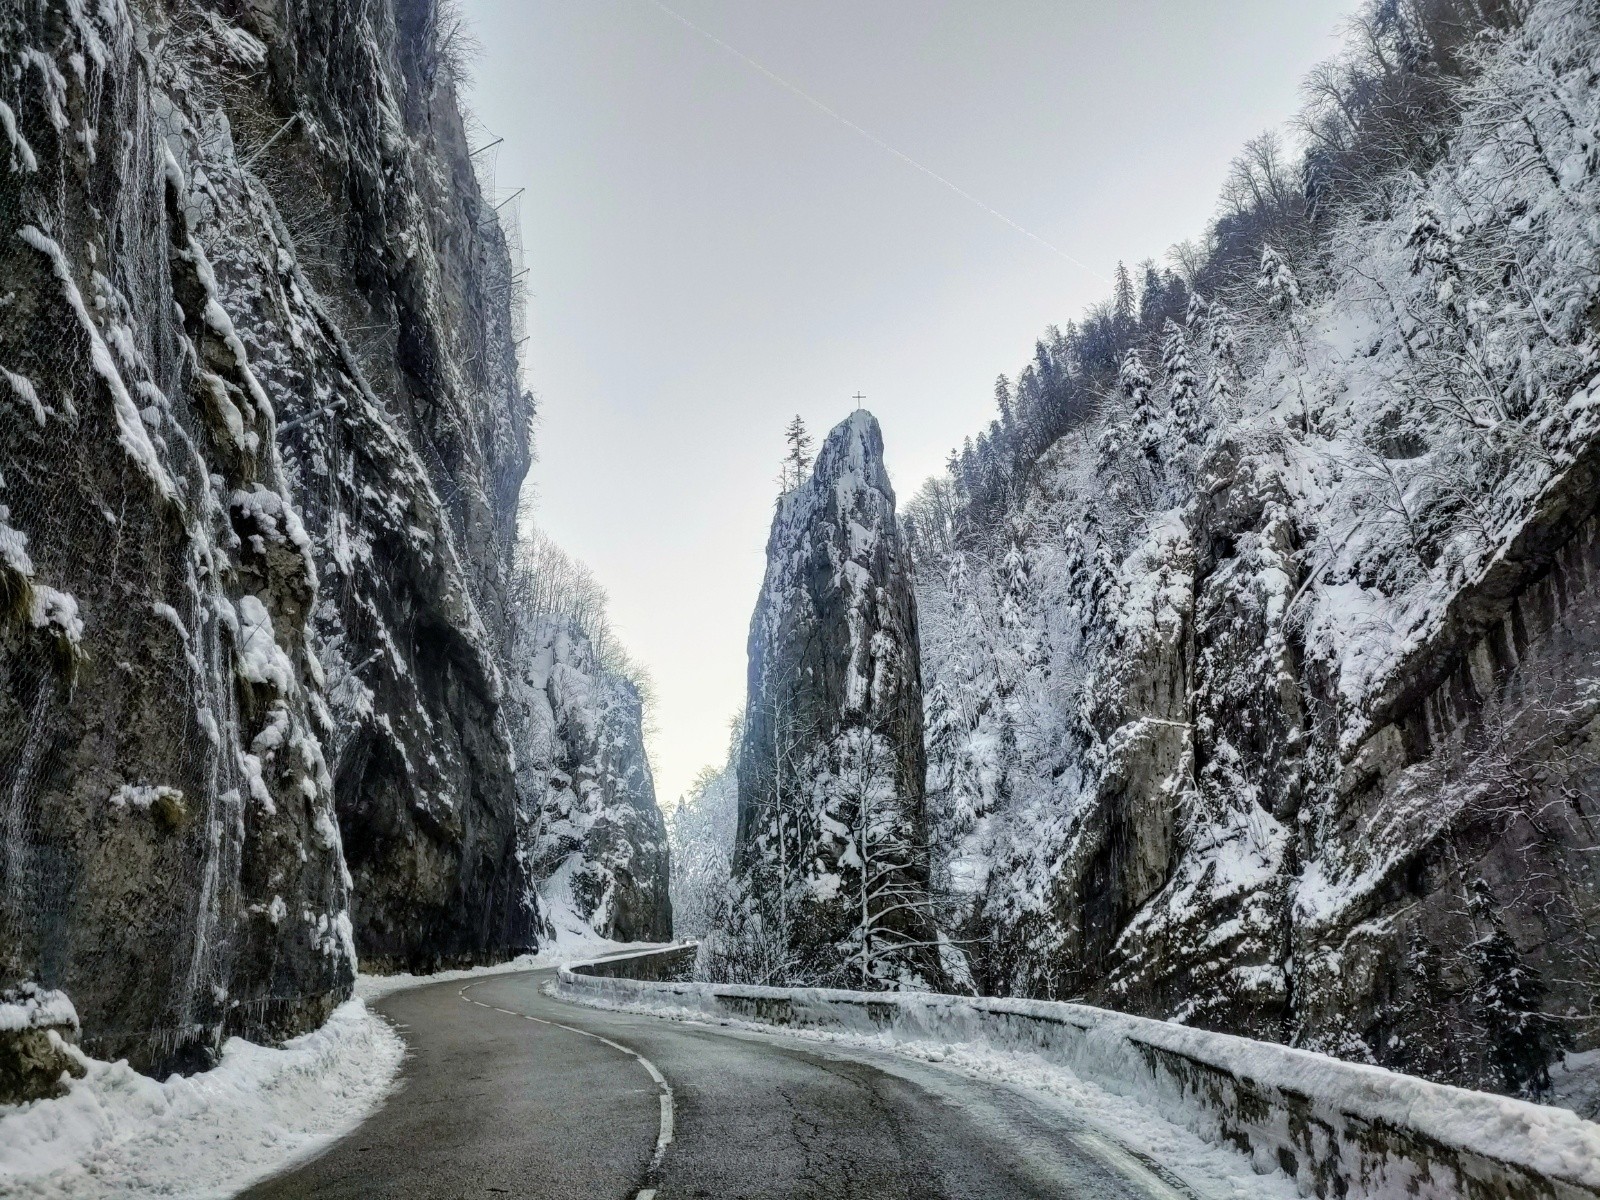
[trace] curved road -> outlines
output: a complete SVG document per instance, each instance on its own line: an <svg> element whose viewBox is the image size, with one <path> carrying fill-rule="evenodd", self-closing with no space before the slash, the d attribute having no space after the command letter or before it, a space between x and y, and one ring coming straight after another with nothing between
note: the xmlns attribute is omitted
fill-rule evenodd
<svg viewBox="0 0 1600 1200"><path fill-rule="evenodd" d="M1193 1195L1159 1168L1124 1151L1046 1098L898 1056L577 1006L542 993L553 972L542 970L430 985L392 994L372 1004L400 1028L410 1048L399 1089L362 1127L307 1164L245 1192L248 1200L457 1200L505 1196L528 1200L778 1200L911 1200L1051 1197L1093 1200L1184 1200Z"/></svg>

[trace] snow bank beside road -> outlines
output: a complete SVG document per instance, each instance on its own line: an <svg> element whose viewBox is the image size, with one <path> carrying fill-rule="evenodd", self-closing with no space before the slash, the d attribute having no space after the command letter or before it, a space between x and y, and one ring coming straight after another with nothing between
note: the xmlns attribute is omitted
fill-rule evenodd
<svg viewBox="0 0 1600 1200"><path fill-rule="evenodd" d="M88 1072L62 1098L0 1108L0 1195L9 1200L134 1200L145 1196L194 1200L227 1197L314 1154L360 1125L388 1095L399 1075L406 1047L394 1028L366 1007L366 1002L411 987L547 967L617 952L651 947L572 938L539 953L489 967L424 975L357 976L356 998L339 1007L322 1027L273 1049L233 1037L224 1044L222 1063L207 1072L159 1081L140 1074L124 1063L93 1060L70 1048Z"/></svg>
<svg viewBox="0 0 1600 1200"><path fill-rule="evenodd" d="M209 1072L157 1081L134 1071L124 1062L111 1063L85 1058L86 1078L73 1081L66 1097L0 1109L0 1195L35 1200L97 1200L102 1197L217 1197L231 1195L249 1183L314 1152L356 1126L388 1092L405 1052L400 1036L357 999L338 1007L324 1026L273 1049L232 1037L224 1045L222 1062Z"/></svg>
<svg viewBox="0 0 1600 1200"><path fill-rule="evenodd" d="M675 986L662 984L670 991L647 1001L574 993L554 984L556 996L597 1008L643 1014L801 1040L847 1050L865 1050L932 1064L988 1081L1025 1087L1065 1110L1100 1135L1102 1155L1114 1164L1131 1159L1134 1177L1170 1184L1175 1176L1186 1190L1155 1188L1152 1197L1196 1196L1208 1200L1296 1200L1302 1192L1282 1175L1262 1174L1247 1156L1229 1147L1209 1143L1193 1130L1168 1120L1135 1097L1118 1094L1025 1050L943 1041L916 1041L887 1030L801 1027L750 1016L718 1015L699 1003L683 1004Z"/></svg>

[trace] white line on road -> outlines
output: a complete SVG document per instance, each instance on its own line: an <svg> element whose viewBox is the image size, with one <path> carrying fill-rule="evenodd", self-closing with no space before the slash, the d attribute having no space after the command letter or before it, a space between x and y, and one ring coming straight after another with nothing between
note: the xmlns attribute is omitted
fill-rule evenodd
<svg viewBox="0 0 1600 1200"><path fill-rule="evenodd" d="M673 1090L655 1064L643 1055L629 1047L598 1034L558 1022L483 1003L470 997L466 993L474 984L463 985L458 994L461 999L478 1007L565 1030L600 1042L634 1058L642 1065L661 1090L658 1136L648 1171L648 1179L654 1183L668 1146L674 1139L674 1105ZM639 1190L634 1200L654 1200L657 1188L650 1186Z"/></svg>

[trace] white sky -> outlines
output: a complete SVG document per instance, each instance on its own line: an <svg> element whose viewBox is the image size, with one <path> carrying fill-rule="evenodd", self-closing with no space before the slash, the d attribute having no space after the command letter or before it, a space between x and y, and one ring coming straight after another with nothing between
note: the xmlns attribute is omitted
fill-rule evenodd
<svg viewBox="0 0 1600 1200"><path fill-rule="evenodd" d="M1064 323L1106 295L1115 261L1155 257L1204 228L1229 161L1248 137L1291 116L1304 71L1337 48L1334 33L1353 0L664 0L673 10L1091 269L1079 268L829 116L669 15L653 0L464 0L482 50L470 103L485 127L505 139L496 159L499 189L528 188L520 205L530 283L531 383L542 400L536 483L542 527L591 566L611 593L614 624L657 681L655 764L661 800L672 803L702 766L722 760L729 716L744 700L746 628L760 585L783 426L798 411L820 439L862 390L884 429L889 467L902 501L991 415L993 377L1021 368L1047 323Z"/></svg>

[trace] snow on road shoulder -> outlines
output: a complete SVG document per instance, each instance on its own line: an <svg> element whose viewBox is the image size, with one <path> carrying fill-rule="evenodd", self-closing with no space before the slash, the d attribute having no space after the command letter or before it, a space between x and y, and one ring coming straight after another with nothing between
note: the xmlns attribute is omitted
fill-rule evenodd
<svg viewBox="0 0 1600 1200"><path fill-rule="evenodd" d="M1135 1175L1149 1164L1159 1164L1162 1174L1177 1177L1192 1194L1206 1200L1299 1200L1297 1185L1280 1173L1261 1174L1249 1156L1205 1140L1196 1133L1165 1119L1140 1098L1117 1093L1084 1080L1067 1067L1043 1061L1035 1054L974 1045L914 1041L893 1033L874 1034L785 1027L780 1030L758 1022L708 1016L704 1011L666 1002L624 1003L560 991L551 983L544 990L555 998L596 1008L651 1015L776 1040L821 1043L843 1052L867 1050L878 1067L893 1070L884 1060L898 1058L928 1063L983 1081L1022 1087L1034 1092L1073 1121L1082 1123L1107 1140L1106 1158L1115 1165L1122 1154L1136 1161ZM1152 1195L1181 1194L1152 1189Z"/></svg>
<svg viewBox="0 0 1600 1200"><path fill-rule="evenodd" d="M1207 1200L1298 1200L1302 1193L1287 1176L1274 1172L1263 1175L1251 1157L1230 1147L1208 1142L1191 1130L1163 1118L1148 1102L1089 1083L1067 1067L1044 1062L1029 1052L954 1044L946 1045L896 1041L864 1035L839 1035L843 1042L942 1066L975 1078L1022 1087L1044 1096L1053 1107L1096 1130L1118 1150L1132 1156L1140 1166L1158 1165L1163 1176L1176 1176L1192 1193ZM1115 1164L1115 1153L1106 1155Z"/></svg>
<svg viewBox="0 0 1600 1200"><path fill-rule="evenodd" d="M84 1059L88 1074L62 1098L0 1108L0 1195L31 1200L95 1200L102 1197L221 1197L314 1153L359 1124L389 1092L405 1052L397 1032L356 999L338 1007L324 1026L273 1049L233 1037L224 1044L222 1062L210 1071L158 1081L133 1071L126 1063Z"/></svg>
<svg viewBox="0 0 1600 1200"><path fill-rule="evenodd" d="M224 1044L222 1061L210 1071L159 1081L136 1072L125 1063L81 1058L88 1072L63 1098L0 1108L0 1195L10 1200L92 1200L155 1197L202 1200L233 1195L254 1182L285 1170L350 1132L375 1111L395 1086L407 1048L396 1029L367 1007L367 1002L410 987L554 966L654 946L576 939L564 940L539 953L493 966L425 975L357 976L355 998L338 1007L322 1027L274 1049L233 1037Z"/></svg>

